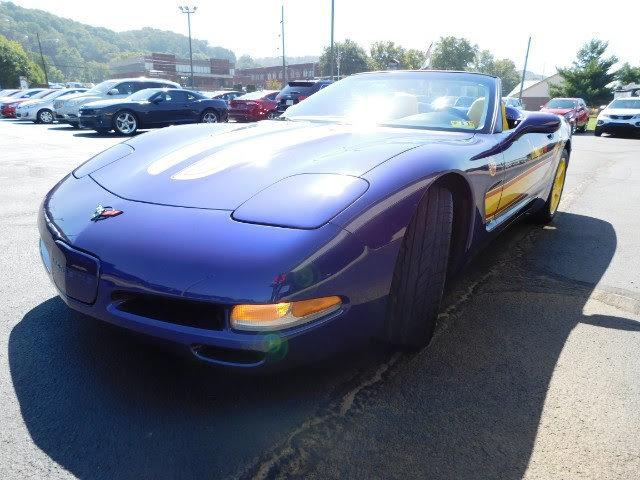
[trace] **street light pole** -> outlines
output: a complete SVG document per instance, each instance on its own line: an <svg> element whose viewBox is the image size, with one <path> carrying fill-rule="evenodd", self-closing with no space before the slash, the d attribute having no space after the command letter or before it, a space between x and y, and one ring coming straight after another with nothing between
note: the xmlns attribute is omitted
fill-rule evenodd
<svg viewBox="0 0 640 480"><path fill-rule="evenodd" d="M529 37L528 42L525 59L522 76L521 82L520 86L519 97L518 97L521 103L522 101L522 96L524 83L526 72L531 42L531 37Z"/></svg>
<svg viewBox="0 0 640 480"><path fill-rule="evenodd" d="M335 64L334 50L334 0L331 0L331 28L330 51L330 63L331 67L330 68L331 80L334 80L334 62Z"/></svg>
<svg viewBox="0 0 640 480"><path fill-rule="evenodd" d="M287 82L286 62L285 51L285 44L284 11L284 3L281 8L281 27L282 49L282 57L283 79L283 89Z"/></svg>
<svg viewBox="0 0 640 480"><path fill-rule="evenodd" d="M197 9L196 5L192 7L186 6L179 6L179 9L182 13L187 14L188 22L189 49L190 65L190 74L191 88L195 88L194 75L193 67L192 46L192 42L190 20L190 15L195 13Z"/></svg>
<svg viewBox="0 0 640 480"><path fill-rule="evenodd" d="M46 86L49 87L49 83L48 78L47 69L42 50L39 34L40 33L36 32L37 39L43 68L45 79Z"/></svg>

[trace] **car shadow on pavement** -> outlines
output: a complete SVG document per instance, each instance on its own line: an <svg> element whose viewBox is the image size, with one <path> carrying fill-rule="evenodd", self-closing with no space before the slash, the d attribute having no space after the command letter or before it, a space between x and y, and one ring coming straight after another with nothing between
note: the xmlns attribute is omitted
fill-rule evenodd
<svg viewBox="0 0 640 480"><path fill-rule="evenodd" d="M446 300L443 321L431 345L416 355L403 355L387 377L360 389L353 408L337 408L338 414L319 417L285 441L287 434L343 396L360 371L374 370L390 358L381 352L356 352L311 368L265 376L241 376L192 362L137 337L70 312L58 297L34 307L11 332L9 344L10 371L23 418L35 444L64 468L80 478L218 478L234 474L254 461L270 465L269 472L299 477L332 478L520 478L528 465L550 381L563 346L574 327L582 322L607 328L640 331L640 324L623 318L583 314L584 304L606 270L616 249L616 233L609 223L592 217L561 213L552 228L539 229L520 224L493 243L452 286ZM279 441L285 454L272 450Z"/></svg>
<svg viewBox="0 0 640 480"><path fill-rule="evenodd" d="M367 369L387 353L379 350L348 353L319 366L266 375L250 375L219 370L199 362L166 344L153 341L73 312L57 296L33 308L11 332L9 342L9 360L12 379L25 423L35 444L60 465L80 478L104 479L147 478L218 478L232 475L235 470L272 446L274 440L302 422L363 369Z"/></svg>
<svg viewBox="0 0 640 480"><path fill-rule="evenodd" d="M132 135L126 136L120 135L112 131L105 133L99 133L95 131L89 130L84 130L74 134L74 137L93 138L120 138L124 140L128 138L134 137L145 132L143 131L138 131Z"/></svg>

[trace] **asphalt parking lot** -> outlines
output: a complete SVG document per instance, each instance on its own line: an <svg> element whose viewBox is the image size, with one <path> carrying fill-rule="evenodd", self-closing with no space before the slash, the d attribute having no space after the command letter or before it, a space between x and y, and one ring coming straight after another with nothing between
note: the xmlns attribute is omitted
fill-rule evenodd
<svg viewBox="0 0 640 480"><path fill-rule="evenodd" d="M417 354L392 353L375 346L309 368L266 376L241 376L208 368L142 339L71 313L56 295L39 262L36 213L44 194L64 175L87 158L122 139L54 125L50 126L0 120L0 270L3 276L0 325L0 478L363 478L532 478L639 478L640 461L640 139L576 136L561 211L552 226L542 228L522 222L498 239L448 287L438 330L430 346Z"/></svg>

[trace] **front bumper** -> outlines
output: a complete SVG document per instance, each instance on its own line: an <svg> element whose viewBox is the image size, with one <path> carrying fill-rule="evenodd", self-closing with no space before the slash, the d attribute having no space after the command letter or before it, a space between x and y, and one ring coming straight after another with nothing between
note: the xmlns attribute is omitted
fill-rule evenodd
<svg viewBox="0 0 640 480"><path fill-rule="evenodd" d="M56 110L54 113L55 120L61 123L75 124L79 124L79 119L77 113L72 113L61 111Z"/></svg>
<svg viewBox="0 0 640 480"><path fill-rule="evenodd" d="M619 119L605 118L598 118L596 124L595 128L604 133L635 133L640 132L640 118Z"/></svg>
<svg viewBox="0 0 640 480"><path fill-rule="evenodd" d="M88 176L78 179L68 176L46 197L39 215L39 226L44 258L61 248L73 252L70 259L53 262L60 271L55 275L50 265L47 270L62 298L71 308L90 316L134 331L180 344L201 360L221 366L248 369L262 369L314 361L348 348L371 337L382 327L387 290L371 286L388 284L391 272L382 272L370 255L362 262L364 247L352 234L330 224L312 231L254 225L234 221L227 211L177 208L123 200L102 189ZM312 322L277 332L240 332L229 327L230 306L241 303L264 303L320 297L339 294L344 300L340 309ZM132 297L151 296L160 304L169 300L183 303L187 311L192 301L203 303L220 313L208 328L163 317L164 313L133 313L122 304ZM123 214L108 220L91 222L91 210L98 202L122 210ZM95 278L84 274L92 269L90 259L97 261ZM80 273L72 269L78 258L82 259ZM376 281L377 276L385 277L383 281Z"/></svg>
<svg viewBox="0 0 640 480"><path fill-rule="evenodd" d="M78 116L80 128L97 129L112 129L111 118L104 115L82 115Z"/></svg>

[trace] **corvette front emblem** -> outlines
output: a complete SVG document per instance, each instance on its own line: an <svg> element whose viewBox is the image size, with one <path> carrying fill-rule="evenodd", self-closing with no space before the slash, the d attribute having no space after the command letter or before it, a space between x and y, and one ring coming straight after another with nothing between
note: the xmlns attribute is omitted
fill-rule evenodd
<svg viewBox="0 0 640 480"><path fill-rule="evenodd" d="M123 211L114 209L109 206L105 206L98 204L91 218L92 221L98 221L117 216L123 213Z"/></svg>

